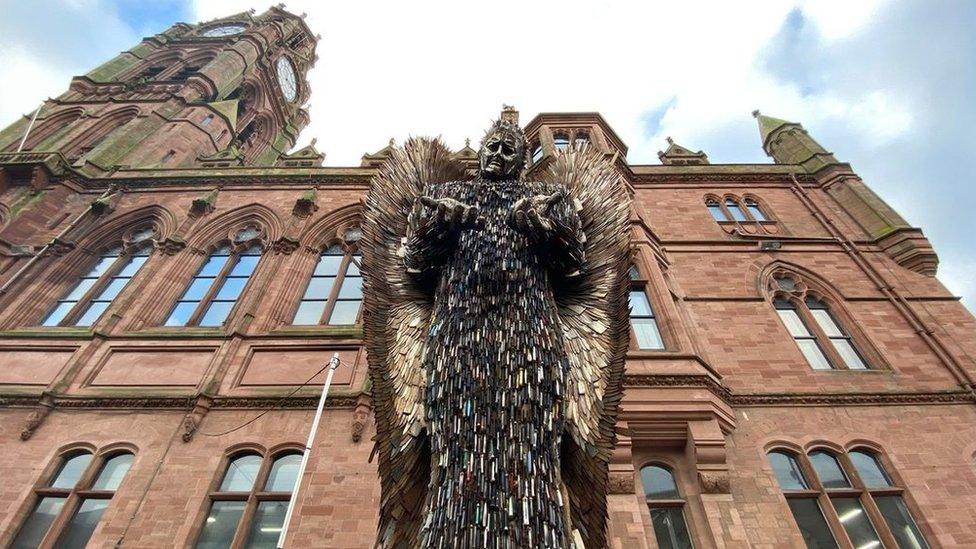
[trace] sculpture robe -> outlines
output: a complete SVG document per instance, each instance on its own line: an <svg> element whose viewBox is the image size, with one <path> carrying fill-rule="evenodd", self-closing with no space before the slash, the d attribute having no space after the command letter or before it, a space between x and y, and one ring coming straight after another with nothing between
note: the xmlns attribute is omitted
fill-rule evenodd
<svg viewBox="0 0 976 549"><path fill-rule="evenodd" d="M576 274L584 263L580 219L568 196L557 201L547 213L555 228L543 242L521 233L508 223L513 204L522 198L565 191L560 185L517 181L497 182L477 180L429 185L423 191L431 198L451 198L479 208L485 226L446 233L439 230L433 210L417 202L410 217L404 262L412 274L433 286L434 300L423 365L426 377L426 415L431 452L431 473L420 536L423 548L479 547L565 547L570 536L566 522L560 474L560 445L564 427L564 391L569 366L554 297L556 278Z"/></svg>

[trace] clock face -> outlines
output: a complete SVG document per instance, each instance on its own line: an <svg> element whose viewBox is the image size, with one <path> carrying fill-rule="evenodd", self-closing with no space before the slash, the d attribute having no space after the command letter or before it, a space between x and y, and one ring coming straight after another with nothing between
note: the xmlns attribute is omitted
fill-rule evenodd
<svg viewBox="0 0 976 549"><path fill-rule="evenodd" d="M278 59L276 67L279 83L284 96L289 102L294 101L297 96L297 79L295 70L291 62L287 58L283 57Z"/></svg>
<svg viewBox="0 0 976 549"><path fill-rule="evenodd" d="M244 25L234 24L225 25L219 26L209 29L202 33L202 36L209 37L222 37L234 35L242 32L246 29Z"/></svg>

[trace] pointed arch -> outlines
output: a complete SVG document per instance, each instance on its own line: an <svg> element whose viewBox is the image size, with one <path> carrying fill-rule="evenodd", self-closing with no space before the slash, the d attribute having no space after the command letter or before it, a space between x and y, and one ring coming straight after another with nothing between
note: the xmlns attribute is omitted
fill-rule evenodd
<svg viewBox="0 0 976 549"><path fill-rule="evenodd" d="M362 206L359 202L340 207L323 215L308 227L299 238L299 244L314 249L323 249L334 243L342 240L342 236L345 230L358 226L362 220Z"/></svg>
<svg viewBox="0 0 976 549"><path fill-rule="evenodd" d="M96 147L118 129L127 124L138 116L140 112L138 107L130 106L116 110L105 115L88 130L67 144L63 150L64 155L70 158L82 156Z"/></svg>
<svg viewBox="0 0 976 549"><path fill-rule="evenodd" d="M108 246L116 244L120 241L125 241L129 232L150 226L154 229L155 235L152 239L158 242L164 240L174 233L177 227L177 220L175 215L165 207L157 204L153 204L119 214L102 221L89 232L80 236L77 243L79 248L92 252Z"/></svg>
<svg viewBox="0 0 976 549"><path fill-rule="evenodd" d="M220 214L208 223L192 233L188 240L189 246L200 250L209 251L232 239L232 233L247 225L252 224L259 229L260 235L255 239L260 241L262 248L267 250L271 244L281 238L283 231L282 224L277 214L266 206L256 203L251 203Z"/></svg>
<svg viewBox="0 0 976 549"><path fill-rule="evenodd" d="M781 260L774 260L764 267L758 280L760 294L773 308L784 324L786 329L812 368L824 370L838 369L859 370L874 370L891 368L871 339L846 307L846 298L827 280L807 268Z"/></svg>
<svg viewBox="0 0 976 549"><path fill-rule="evenodd" d="M23 147L23 151L29 151L49 138L67 128L84 115L84 109L80 107L74 107L65 109L49 115L34 128L28 135ZM16 140L7 147L7 151L11 152L16 150L19 145L19 140Z"/></svg>

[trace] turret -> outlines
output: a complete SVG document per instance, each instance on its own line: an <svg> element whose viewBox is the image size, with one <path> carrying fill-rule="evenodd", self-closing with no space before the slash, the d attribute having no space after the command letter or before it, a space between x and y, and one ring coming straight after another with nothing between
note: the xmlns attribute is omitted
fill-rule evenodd
<svg viewBox="0 0 976 549"><path fill-rule="evenodd" d="M764 150L768 156L772 157L777 164L786 164L801 165L809 172L814 172L826 166L839 163L835 157L810 136L801 124L763 115L757 110L752 113L757 120Z"/></svg>

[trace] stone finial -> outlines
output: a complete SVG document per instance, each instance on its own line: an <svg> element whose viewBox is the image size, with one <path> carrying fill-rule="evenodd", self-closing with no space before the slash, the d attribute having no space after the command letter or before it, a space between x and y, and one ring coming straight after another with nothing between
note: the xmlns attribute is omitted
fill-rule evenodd
<svg viewBox="0 0 976 549"><path fill-rule="evenodd" d="M667 138L666 136L666 141L669 145L673 145L674 143L673 137L669 136Z"/></svg>
<svg viewBox="0 0 976 549"><path fill-rule="evenodd" d="M761 114L760 110L758 109L756 109L752 111L752 116L756 118L758 118Z"/></svg>
<svg viewBox="0 0 976 549"><path fill-rule="evenodd" d="M501 120L509 122L517 125L519 121L519 112L514 106L510 105L503 104L501 114L500 116Z"/></svg>

